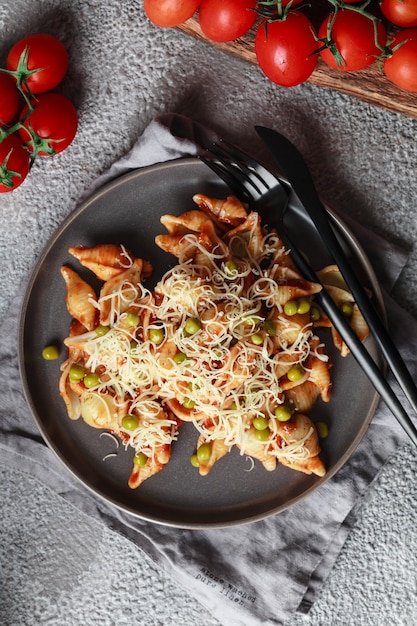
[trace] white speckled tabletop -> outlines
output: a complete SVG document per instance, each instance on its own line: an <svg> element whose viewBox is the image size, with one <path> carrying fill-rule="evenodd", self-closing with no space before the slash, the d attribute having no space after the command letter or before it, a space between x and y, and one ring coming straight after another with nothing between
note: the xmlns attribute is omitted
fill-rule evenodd
<svg viewBox="0 0 417 626"><path fill-rule="evenodd" d="M409 251L409 258L393 293L398 303L417 318L417 140L417 120L379 109L338 93L306 84L287 91L272 84L254 66L249 66L179 32L154 28L145 18L141 0L71 0L18 0L0 3L0 62L3 67L7 51L16 40L31 32L50 32L66 43L70 57L70 70L60 90L72 99L78 110L81 125L70 149L51 159L38 159L27 180L16 192L0 195L1 232L0 237L0 320L19 311L7 311L45 242L93 181L127 151L155 116L172 111L183 113L219 130L231 141L262 151L253 129L255 124L278 127L305 153L323 200ZM140 624L159 626L175 624L213 626L219 622L133 543L80 511L34 478L0 463L0 624L7 626L90 626ZM293 614L285 626L409 626L417 623L417 558L416 451L409 443L401 446L380 472L366 501L353 520L351 531L331 573L308 615Z"/></svg>

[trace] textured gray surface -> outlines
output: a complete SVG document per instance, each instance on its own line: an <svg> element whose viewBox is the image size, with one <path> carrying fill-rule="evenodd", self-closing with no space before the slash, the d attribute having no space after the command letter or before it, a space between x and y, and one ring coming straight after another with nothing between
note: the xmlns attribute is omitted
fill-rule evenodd
<svg viewBox="0 0 417 626"><path fill-rule="evenodd" d="M129 149L153 117L162 112L176 110L222 130L229 139L260 151L253 129L253 124L275 125L297 143L308 160L323 198L392 240L411 248L410 258L396 289L397 300L417 317L416 261L417 121L383 111L334 92L307 85L284 91L268 82L256 68L245 65L175 31L157 30L145 21L141 2L74 0L70 3L57 0L16 0L12 4L0 2L0 61L3 65L8 48L21 36L42 30L57 35L68 45L71 70L60 90L71 97L79 110L80 128L72 148L57 157L38 161L25 184L16 192L0 197L0 271L1 275L0 318L4 317L26 274L47 239L93 180ZM134 545L84 516L39 483L21 473L2 468L0 486L0 572L0 623L10 625L140 624L167 625L178 622L209 626L216 623L186 592L175 585ZM364 625L375 624L386 626L417 624L416 453L410 446L403 447L381 473L318 600L308 616L294 616L290 626Z"/></svg>

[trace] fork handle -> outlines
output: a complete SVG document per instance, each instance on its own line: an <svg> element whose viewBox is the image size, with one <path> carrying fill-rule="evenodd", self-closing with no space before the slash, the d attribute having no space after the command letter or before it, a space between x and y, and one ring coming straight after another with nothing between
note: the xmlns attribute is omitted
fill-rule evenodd
<svg viewBox="0 0 417 626"><path fill-rule="evenodd" d="M389 408L412 442L417 446L417 430L404 408L385 379L377 365L351 327L327 291L323 286L322 290L314 296L316 300L327 315L343 339L360 366L366 374L376 390ZM313 269L289 239L285 232L280 232L281 238L297 266L307 280L321 284Z"/></svg>
<svg viewBox="0 0 417 626"><path fill-rule="evenodd" d="M298 196L317 229L322 239L338 266L340 271L375 339L388 365L398 381L415 412L417 413L417 389L413 379L392 339L364 288L351 266L331 226L327 212L318 197L313 186L309 191L307 187Z"/></svg>

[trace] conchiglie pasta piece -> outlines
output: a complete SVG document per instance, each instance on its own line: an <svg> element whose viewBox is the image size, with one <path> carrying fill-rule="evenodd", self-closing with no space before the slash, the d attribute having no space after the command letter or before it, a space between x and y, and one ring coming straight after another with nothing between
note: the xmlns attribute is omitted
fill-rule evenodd
<svg viewBox="0 0 417 626"><path fill-rule="evenodd" d="M95 428L106 429L117 433L119 429L119 420L120 416L126 414L126 407L120 406L112 395L91 391L87 391L80 397L81 405L80 412L83 419L87 424Z"/></svg>
<svg viewBox="0 0 417 626"><path fill-rule="evenodd" d="M369 329L362 315L337 266L331 265L324 268L317 274L337 306L341 307L344 303L348 303L352 304L353 313L348 319L352 328L360 340L364 341L369 333ZM350 351L336 330L332 326L332 338L335 346L340 352L342 356L347 356ZM318 326L331 326L330 321L324 315L317 323Z"/></svg>
<svg viewBox="0 0 417 626"><path fill-rule="evenodd" d="M300 314L296 314L292 316L288 316L284 314L277 316L274 320L276 327L276 332L274 338L276 343L278 342L285 346L290 346L300 337L300 333L304 333L311 324L310 321L310 313Z"/></svg>
<svg viewBox="0 0 417 626"><path fill-rule="evenodd" d="M295 363L299 362L300 357L297 351L289 352L281 351L283 352L277 352L274 358L272 366L275 375L278 380L283 377Z"/></svg>
<svg viewBox="0 0 417 626"><path fill-rule="evenodd" d="M330 402L330 393L332 384L330 375L332 364L327 354L325 354L323 345L318 337L314 336L310 341L310 352L304 364L309 373L308 380L314 383L319 389L321 397L324 402Z"/></svg>
<svg viewBox="0 0 417 626"><path fill-rule="evenodd" d="M261 220L260 215L252 211L240 225L226 233L224 238L228 245L232 254L239 258L252 258L256 261L261 261L265 253L263 242L264 238L262 231Z"/></svg>
<svg viewBox="0 0 417 626"><path fill-rule="evenodd" d="M201 210L207 213L223 224L233 227L235 227L244 222L247 217L247 213L246 209L239 199L234 196L229 196L225 199L212 198L202 194L194 194L193 200Z"/></svg>
<svg viewBox="0 0 417 626"><path fill-rule="evenodd" d="M100 305L100 324L104 325L108 325L114 322L114 315L113 311L115 306L121 313L125 312L138 297L139 290L138 287L141 282L144 263L142 259L135 259L131 267L104 283L100 291L99 303Z"/></svg>
<svg viewBox="0 0 417 626"><path fill-rule="evenodd" d="M187 241L182 234L170 235L172 234L160 234L155 237L155 244L164 251L178 258L187 253L187 259L193 258L197 248L196 244L193 244Z"/></svg>
<svg viewBox="0 0 417 626"><path fill-rule="evenodd" d="M179 216L167 214L161 216L160 220L167 230L170 235L184 235L190 233L197 233L201 232L206 228L208 224L213 224L210 218L199 210L192 210L179 215Z"/></svg>
<svg viewBox="0 0 417 626"><path fill-rule="evenodd" d="M280 463L292 469L308 474L314 473L319 476L324 476L326 472L325 466L319 457L320 449L317 430L313 422L305 415L301 413L295 413L288 422L276 422L276 427L278 434L282 441L280 445L273 452Z"/></svg>
<svg viewBox="0 0 417 626"><path fill-rule="evenodd" d="M312 410L320 394L320 390L315 383L307 379L306 381L296 387L285 390L285 401L294 406L296 410L302 413L307 413Z"/></svg>
<svg viewBox="0 0 417 626"><path fill-rule="evenodd" d="M181 256L181 249L184 251L193 244L187 239L182 240L187 234L197 235L196 243L203 246L206 250L210 251L214 248L227 254L227 248L217 232L214 222L209 216L198 210L191 210L179 216L169 215L165 215L161 217L161 223L168 229L169 236L158 236L154 239L158 245L167 251L176 250L175 256ZM167 246L171 246L171 250L167 250ZM173 239L169 239L170 235Z"/></svg>
<svg viewBox="0 0 417 626"><path fill-rule="evenodd" d="M252 426L245 434L244 441L241 443L237 444L237 446L243 454L247 455L261 462L264 468L268 471L274 471L277 463L276 458L269 452L266 444L257 440L255 435L256 431Z"/></svg>
<svg viewBox="0 0 417 626"><path fill-rule="evenodd" d="M169 459L169 452L167 458L167 453L168 452L164 451L165 456L164 458L164 462L162 462L156 458L149 457L145 465L141 466L134 464L132 471L128 480L128 484L129 488L134 489L138 488L147 479L163 470Z"/></svg>
<svg viewBox="0 0 417 626"><path fill-rule="evenodd" d="M196 413L193 409L189 409L183 406L180 401L175 398L169 398L165 403L168 408L177 418L183 422L194 422L196 417Z"/></svg>
<svg viewBox="0 0 417 626"><path fill-rule="evenodd" d="M350 319L350 324L352 328L356 334L363 343L369 334L369 329L367 324L359 308L355 303L353 306L353 310L352 315Z"/></svg>
<svg viewBox="0 0 417 626"><path fill-rule="evenodd" d="M62 372L59 379L59 392L65 404L69 418L72 420L77 420L81 415L81 408L80 395L74 391L68 379L69 370L74 361L69 359L61 365Z"/></svg>
<svg viewBox="0 0 417 626"><path fill-rule="evenodd" d="M85 267L91 270L99 280L106 281L116 276L129 267L133 261L133 254L123 246L116 244L99 244L93 247L82 246L78 247L70 247L68 251L73 256Z"/></svg>
<svg viewBox="0 0 417 626"><path fill-rule="evenodd" d="M82 359L84 346L79 344L84 342L78 340L78 338L89 332L95 332L93 331L89 331L77 320L73 319L70 324L70 328L68 338L64 339L64 343L68 349L68 359L72 361L72 362L76 362Z"/></svg>
<svg viewBox="0 0 417 626"><path fill-rule="evenodd" d="M277 282L277 289L276 302L273 304L284 306L288 301L310 296L315 294L321 291L322 287L319 283L312 282L305 279L295 270L292 267L283 266L279 267L276 267L273 277Z"/></svg>
<svg viewBox="0 0 417 626"><path fill-rule="evenodd" d="M219 439L215 439L209 444L211 448L211 454L208 460L199 462L199 475L204 476L208 474L216 462L223 457L230 451L231 447L225 444L224 440ZM202 444L206 443L205 437L201 434L198 440L197 449Z"/></svg>
<svg viewBox="0 0 417 626"><path fill-rule="evenodd" d="M92 330L96 325L98 314L98 309L95 303L97 303L97 297L92 287L85 281L73 270L66 265L61 268L61 273L65 281L67 289L67 293L66 302L69 313L74 318L88 330Z"/></svg>
<svg viewBox="0 0 417 626"><path fill-rule="evenodd" d="M322 283L328 286L332 286L343 290L348 291L348 288L339 269L337 265L333 264L325 267L318 271L317 274L318 277Z"/></svg>

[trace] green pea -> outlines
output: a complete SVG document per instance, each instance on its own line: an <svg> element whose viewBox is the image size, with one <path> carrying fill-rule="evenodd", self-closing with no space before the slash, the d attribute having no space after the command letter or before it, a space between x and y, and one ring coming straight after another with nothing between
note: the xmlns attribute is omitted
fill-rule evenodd
<svg viewBox="0 0 417 626"><path fill-rule="evenodd" d="M188 409L193 409L195 405L195 401L187 397L185 397L182 404L183 404L184 407Z"/></svg>
<svg viewBox="0 0 417 626"><path fill-rule="evenodd" d="M157 345L161 344L164 339L164 332L162 328L157 328L153 329L150 329L149 334L150 341L154 344Z"/></svg>
<svg viewBox="0 0 417 626"><path fill-rule="evenodd" d="M327 437L329 433L329 428L326 422L320 421L315 424L317 429L318 434L321 439L323 439Z"/></svg>
<svg viewBox="0 0 417 626"><path fill-rule="evenodd" d="M80 365L76 364L74 364L70 367L69 374L69 380L74 383L79 382L84 378L85 372L84 368Z"/></svg>
<svg viewBox="0 0 417 626"><path fill-rule="evenodd" d="M274 414L278 421L283 422L288 421L292 416L293 412L291 408L284 404L283 404L275 408Z"/></svg>
<svg viewBox="0 0 417 626"><path fill-rule="evenodd" d="M308 298L300 298L297 303L297 313L300 314L305 314L309 312L311 307L311 304Z"/></svg>
<svg viewBox="0 0 417 626"><path fill-rule="evenodd" d="M210 459L212 450L211 446L209 443L205 443L200 446L197 450L197 454L196 455L199 462L206 462Z"/></svg>
<svg viewBox="0 0 417 626"><path fill-rule="evenodd" d="M296 315L298 307L297 302L295 301L290 300L285 303L284 308L284 313L288 316L292 316Z"/></svg>
<svg viewBox="0 0 417 626"><path fill-rule="evenodd" d="M184 330L188 335L192 335L196 333L200 330L201 326L201 321L196 318L188 318L185 323Z"/></svg>
<svg viewBox="0 0 417 626"><path fill-rule="evenodd" d="M340 307L341 312L342 312L345 317L351 317L353 313L353 304L349 302L344 302Z"/></svg>
<svg viewBox="0 0 417 626"><path fill-rule="evenodd" d="M126 320L128 325L132 327L138 326L139 322L139 315L136 313L131 311L127 313Z"/></svg>
<svg viewBox="0 0 417 626"><path fill-rule="evenodd" d="M143 452L138 452L140 453L136 453L133 458L133 463L138 466L142 467L146 465L148 458Z"/></svg>
<svg viewBox="0 0 417 626"><path fill-rule="evenodd" d="M260 417L255 417L253 420L253 425L256 430L259 431L265 430L268 426L268 419L265 417L258 416Z"/></svg>
<svg viewBox="0 0 417 626"><path fill-rule="evenodd" d="M173 357L174 363L178 365L184 362L186 359L187 358L185 353L181 352L177 352Z"/></svg>
<svg viewBox="0 0 417 626"><path fill-rule="evenodd" d="M122 419L122 424L123 428L129 431L133 431L137 428L139 424L139 420L138 419L135 415L129 414L125 415Z"/></svg>
<svg viewBox="0 0 417 626"><path fill-rule="evenodd" d="M198 468L199 466L199 462L197 454L193 454L190 458L190 461L193 466Z"/></svg>
<svg viewBox="0 0 417 626"><path fill-rule="evenodd" d="M276 332L276 327L275 323L271 320L266 320L262 326L262 330L263 330L270 336L275 336Z"/></svg>
<svg viewBox="0 0 417 626"><path fill-rule="evenodd" d="M109 326L101 325L100 325L95 328L95 332L97 335L98 336L102 336L106 335L109 331L110 330Z"/></svg>
<svg viewBox="0 0 417 626"><path fill-rule="evenodd" d="M292 382L296 382L302 379L305 373L305 372L304 368L300 365L299 366L298 364L291 367L287 374L288 379Z"/></svg>
<svg viewBox="0 0 417 626"><path fill-rule="evenodd" d="M59 350L56 346L52 345L50 345L45 347L42 351L42 355L43 359L48 361L55 360L59 357Z"/></svg>
<svg viewBox="0 0 417 626"><path fill-rule="evenodd" d="M224 265L224 269L227 276L233 278L238 274L238 267L237 263L231 260L228 260Z"/></svg>
<svg viewBox="0 0 417 626"><path fill-rule="evenodd" d="M271 432L269 428L265 428L267 429L260 430L256 430L254 431L254 435L255 439L261 442L265 442L269 439Z"/></svg>
<svg viewBox="0 0 417 626"><path fill-rule="evenodd" d="M263 342L263 338L262 334L258 333L255 333L251 335L251 340L254 345L261 345Z"/></svg>
<svg viewBox="0 0 417 626"><path fill-rule="evenodd" d="M93 372L86 374L83 379L83 382L86 388L92 388L98 386L100 382L100 379L97 373Z"/></svg>
<svg viewBox="0 0 417 626"><path fill-rule="evenodd" d="M310 318L312 322L315 322L319 320L321 316L320 311L317 307L313 305L310 310Z"/></svg>

